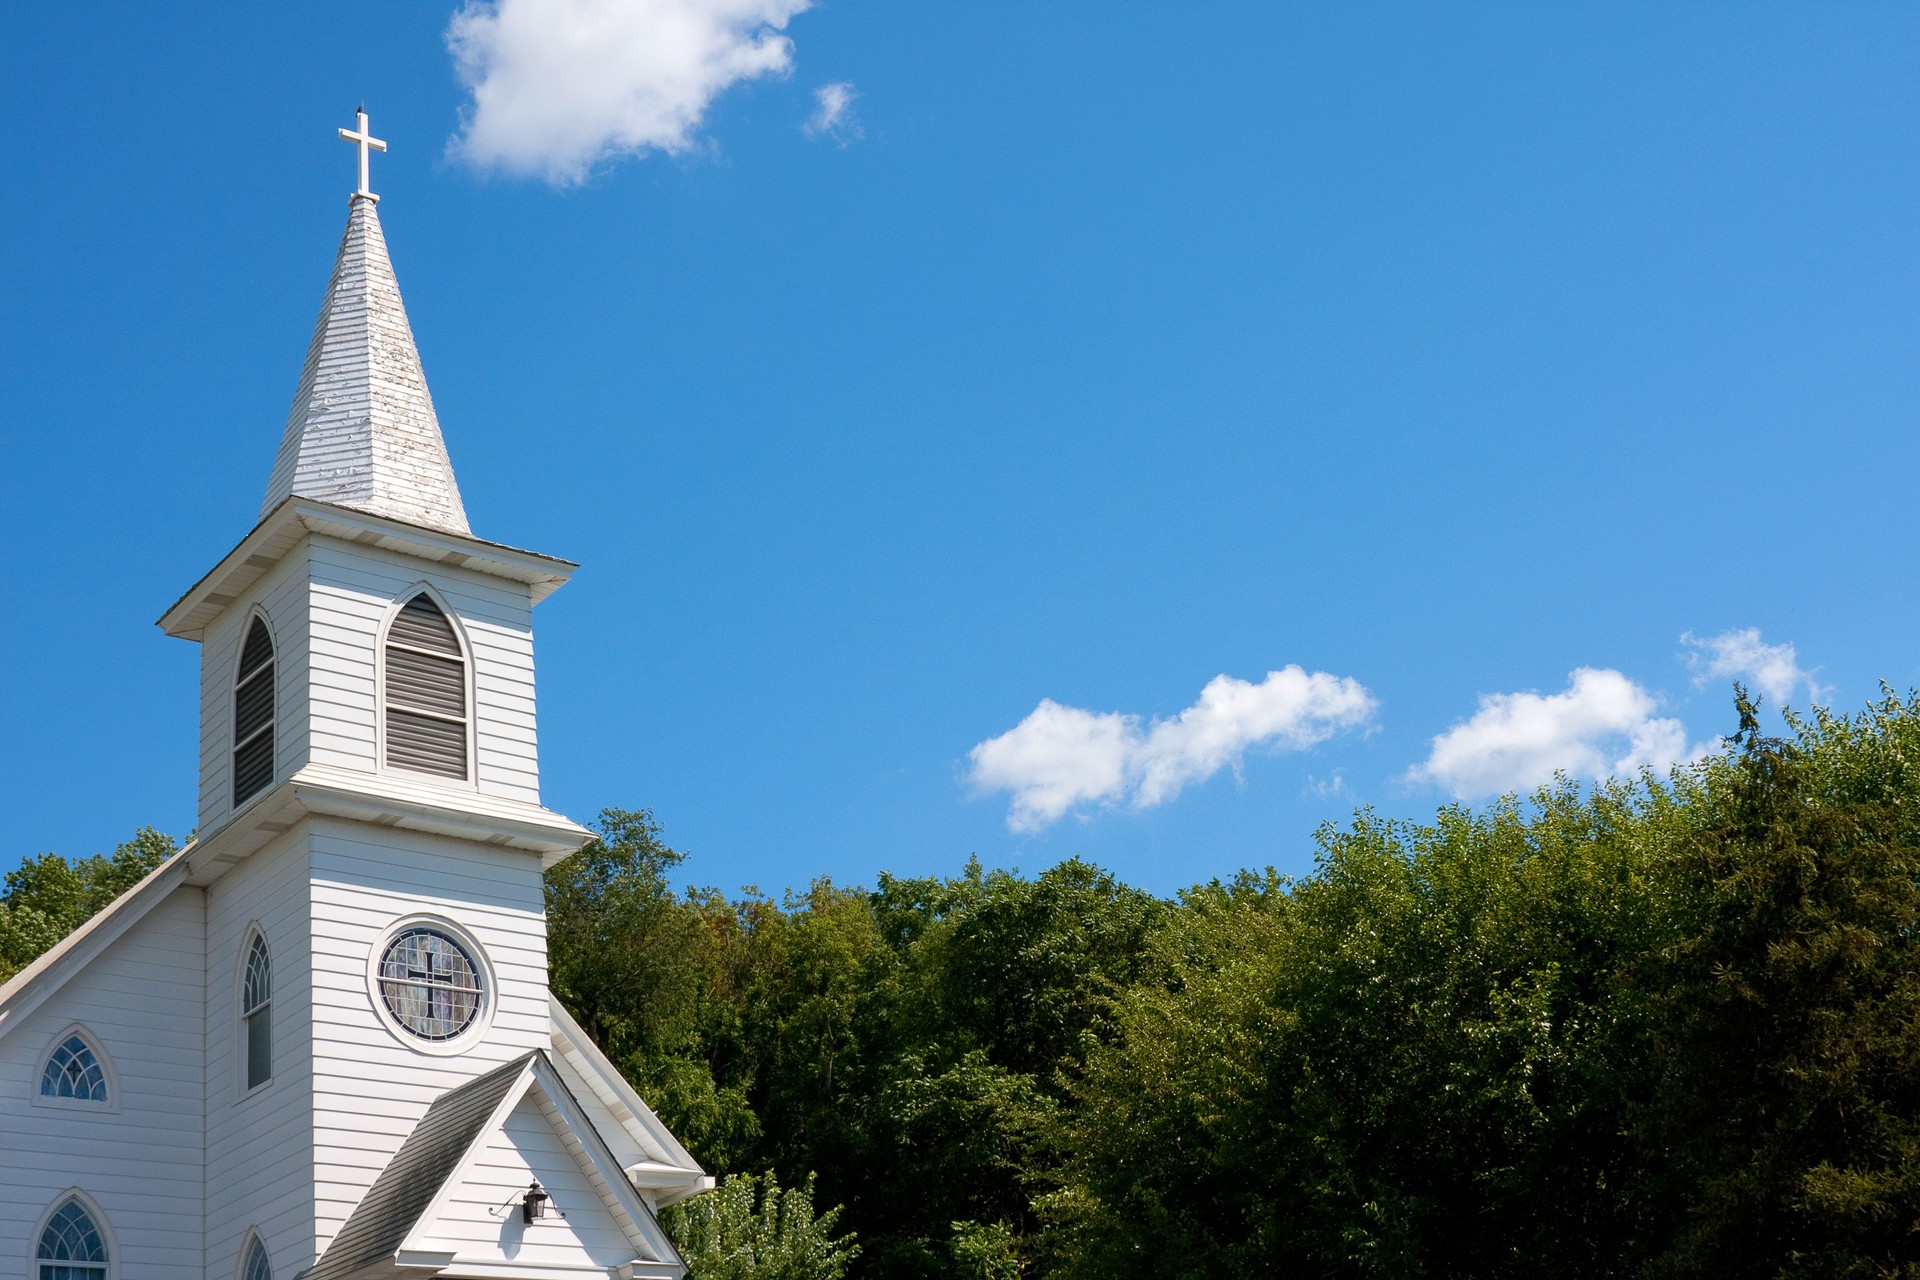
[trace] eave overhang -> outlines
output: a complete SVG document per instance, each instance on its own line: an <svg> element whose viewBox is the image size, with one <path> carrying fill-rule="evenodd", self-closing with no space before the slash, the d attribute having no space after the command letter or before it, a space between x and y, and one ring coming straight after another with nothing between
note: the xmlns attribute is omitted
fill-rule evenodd
<svg viewBox="0 0 1920 1280"><path fill-rule="evenodd" d="M325 816L445 836L538 854L545 869L592 841L593 833L562 815L541 806L468 791L447 791L385 775L310 764L254 799L223 824L199 838L191 849L189 883L206 885L308 816Z"/></svg>
<svg viewBox="0 0 1920 1280"><path fill-rule="evenodd" d="M297 495L284 500L156 622L168 635L199 642L206 626L308 536L319 535L398 552L526 584L531 589L532 601L536 605L565 583L579 565L569 561L468 536L432 529Z"/></svg>

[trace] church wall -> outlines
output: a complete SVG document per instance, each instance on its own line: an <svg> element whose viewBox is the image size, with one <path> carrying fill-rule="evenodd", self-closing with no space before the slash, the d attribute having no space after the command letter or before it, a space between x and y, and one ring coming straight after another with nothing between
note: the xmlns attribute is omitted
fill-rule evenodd
<svg viewBox="0 0 1920 1280"><path fill-rule="evenodd" d="M321 1240L330 1239L435 1097L486 1070L550 1042L543 901L538 857L524 852L358 823L315 819L311 825L315 1043L314 1088L317 1215ZM464 1051L445 1057L389 1026L378 1011L369 971L375 952L392 926L417 915L445 917L474 938L492 969L491 1020L483 1037ZM368 1078L381 1081L379 1098L367 1097Z"/></svg>
<svg viewBox="0 0 1920 1280"><path fill-rule="evenodd" d="M313 1262L315 1245L310 1177L312 1153L310 931L308 900L309 850L304 829L294 828L226 872L207 889L207 955L204 1003L206 1021L204 1091L207 1139L206 1276L237 1275L238 1255L248 1229L257 1229L268 1248L276 1276L290 1276ZM270 949L273 979L273 1074L270 1082L245 1097L243 1026L239 1017L245 945L254 924L260 926Z"/></svg>
<svg viewBox="0 0 1920 1280"><path fill-rule="evenodd" d="M242 598L236 601L208 626L202 642L200 799L198 829L207 833L226 820L232 810L231 731L235 674L240 649L256 605L265 614L275 642L275 774L283 779L307 760L308 704L304 693L309 649L306 581L308 552L304 544L290 552Z"/></svg>
<svg viewBox="0 0 1920 1280"><path fill-rule="evenodd" d="M380 549L327 538L315 538L312 552L313 682L313 760L358 771L378 768L377 685L381 628L395 607L423 583L433 586L452 610L469 649L472 700L474 781L466 785L424 775L408 774L429 787L470 786L488 794L534 803L539 799L530 590L524 585Z"/></svg>
<svg viewBox="0 0 1920 1280"><path fill-rule="evenodd" d="M202 1018L203 894L194 887L177 888L0 1041L0 1275L27 1274L35 1227L60 1193L77 1186L99 1205L118 1251L120 1276L157 1280L202 1280ZM77 1022L104 1048L111 1074L108 1108L100 1111L34 1104L42 1067L56 1035Z"/></svg>

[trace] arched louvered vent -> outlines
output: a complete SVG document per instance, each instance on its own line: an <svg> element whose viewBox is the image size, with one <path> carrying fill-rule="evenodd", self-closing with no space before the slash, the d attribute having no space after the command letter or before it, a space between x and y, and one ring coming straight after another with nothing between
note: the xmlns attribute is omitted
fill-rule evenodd
<svg viewBox="0 0 1920 1280"><path fill-rule="evenodd" d="M385 653L385 698L386 764L463 779L467 776L467 688L464 656L451 622L429 596L423 594L413 597L400 610L389 629Z"/></svg>
<svg viewBox="0 0 1920 1280"><path fill-rule="evenodd" d="M236 808L271 782L274 772L274 704L275 696L274 651L271 635L262 618L254 617L242 650L234 701L233 802Z"/></svg>

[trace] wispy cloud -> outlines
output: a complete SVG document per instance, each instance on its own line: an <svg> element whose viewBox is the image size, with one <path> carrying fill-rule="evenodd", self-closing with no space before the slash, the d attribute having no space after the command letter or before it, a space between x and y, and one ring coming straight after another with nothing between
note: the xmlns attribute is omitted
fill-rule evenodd
<svg viewBox="0 0 1920 1280"><path fill-rule="evenodd" d="M1350 796L1352 792L1341 769L1336 769L1325 779L1310 774L1303 788L1303 793L1324 801Z"/></svg>
<svg viewBox="0 0 1920 1280"><path fill-rule="evenodd" d="M832 139L843 146L864 136L864 131L852 105L859 94L851 82L832 82L815 89L816 108L802 129L810 137Z"/></svg>
<svg viewBox="0 0 1920 1280"><path fill-rule="evenodd" d="M599 162L652 150L678 154L696 147L704 113L717 95L739 81L790 72L794 46L783 30L792 17L808 8L812 0L471 0L455 13L445 34L459 80L472 96L449 154L480 169L541 178L558 186L581 182Z"/></svg>
<svg viewBox="0 0 1920 1280"><path fill-rule="evenodd" d="M1648 765L1660 770L1703 753L1704 747L1688 747L1686 728L1678 719L1659 716L1656 696L1617 671L1582 667L1571 673L1566 690L1546 696L1535 691L1482 695L1476 714L1433 739L1428 759L1408 772L1409 780L1436 783L1461 800L1527 790L1551 781L1557 771L1590 780L1631 774Z"/></svg>
<svg viewBox="0 0 1920 1280"><path fill-rule="evenodd" d="M1145 722L1135 714L1087 711L1045 699L1014 729L976 745L969 754L969 779L979 790L1010 792L1008 827L1017 832L1039 831L1068 814L1096 806L1144 809L1173 801L1187 784L1205 780L1228 766L1237 771L1250 748L1303 749L1370 720L1377 705L1373 696L1357 681L1290 665L1255 683L1220 674L1207 684L1194 704L1172 717Z"/></svg>
<svg viewBox="0 0 1920 1280"><path fill-rule="evenodd" d="M1743 680L1777 707L1783 704L1796 688L1805 684L1810 698L1819 699L1823 692L1810 671L1799 667L1795 646L1790 643L1766 645L1758 628L1745 628L1703 638L1684 632L1680 640L1691 649L1687 660L1697 688L1717 679Z"/></svg>

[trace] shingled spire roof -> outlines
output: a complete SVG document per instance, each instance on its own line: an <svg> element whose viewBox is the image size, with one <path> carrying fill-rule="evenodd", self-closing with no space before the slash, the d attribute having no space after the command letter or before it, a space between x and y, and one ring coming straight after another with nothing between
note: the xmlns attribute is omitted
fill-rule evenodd
<svg viewBox="0 0 1920 1280"><path fill-rule="evenodd" d="M442 531L468 536L470 531L376 213L376 196L356 194L262 507L262 518L290 496L303 496Z"/></svg>

